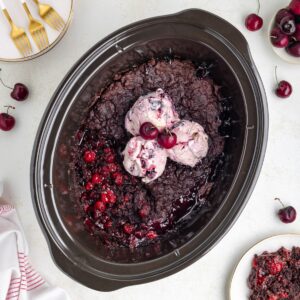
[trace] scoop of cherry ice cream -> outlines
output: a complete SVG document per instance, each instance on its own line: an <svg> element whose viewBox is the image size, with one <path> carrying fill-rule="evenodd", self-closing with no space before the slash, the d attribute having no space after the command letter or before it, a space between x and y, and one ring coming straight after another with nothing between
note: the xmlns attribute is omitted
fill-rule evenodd
<svg viewBox="0 0 300 300"><path fill-rule="evenodd" d="M125 126L128 131L135 136L128 143L123 153L124 157L123 164L125 168L131 175L141 177L143 182L148 183L156 179L163 174L168 157L176 162L193 167L203 159L207 155L208 149L208 137L201 125L192 121L180 120L173 104L171 97L160 88L157 91L141 97L136 102L126 115L125 122Z"/></svg>
<svg viewBox="0 0 300 300"><path fill-rule="evenodd" d="M186 165L193 167L203 158L207 155L208 149L208 137L201 125L197 123L192 121L182 120L173 126L173 128L171 132L177 136L177 141L175 146L167 150L168 157L177 162Z"/></svg>
<svg viewBox="0 0 300 300"><path fill-rule="evenodd" d="M127 144L125 149L123 153L124 155L124 159L123 164L125 168L131 175L141 177L143 182L148 183L152 181L161 176L165 168L167 160L167 154L165 150L154 140L146 140L141 137L137 136L132 138Z"/></svg>
<svg viewBox="0 0 300 300"><path fill-rule="evenodd" d="M133 135L139 135L140 129L143 123L150 122L159 130L170 127L175 123L179 121L179 117L176 111L172 100L170 96L161 89L159 87L156 91L140 97L139 98L128 112L125 118L125 129Z"/></svg>

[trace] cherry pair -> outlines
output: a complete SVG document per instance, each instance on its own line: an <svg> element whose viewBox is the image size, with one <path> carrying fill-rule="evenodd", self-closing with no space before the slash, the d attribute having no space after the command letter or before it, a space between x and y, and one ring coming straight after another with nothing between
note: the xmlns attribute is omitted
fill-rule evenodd
<svg viewBox="0 0 300 300"><path fill-rule="evenodd" d="M160 146L166 149L169 149L175 146L177 141L177 138L176 134L165 130L163 132L159 132L159 131L153 124L149 122L146 122L141 125L140 130L140 136L146 140L152 140L157 138L157 141Z"/></svg>
<svg viewBox="0 0 300 300"><path fill-rule="evenodd" d="M16 83L13 88L6 85L0 77L0 83L1 81L2 85L11 90L11 97L17 101L23 101L27 99L29 94L29 90L28 89L24 84L20 83ZM15 107L11 106L4 106L8 108L6 113L0 113L0 129L4 131L10 131L15 125L15 118L8 113L10 108L11 109L15 109Z"/></svg>

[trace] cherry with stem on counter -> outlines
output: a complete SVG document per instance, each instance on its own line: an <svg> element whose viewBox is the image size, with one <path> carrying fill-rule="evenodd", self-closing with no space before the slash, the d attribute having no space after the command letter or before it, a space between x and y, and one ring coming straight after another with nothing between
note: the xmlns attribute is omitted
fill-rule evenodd
<svg viewBox="0 0 300 300"><path fill-rule="evenodd" d="M10 131L15 125L15 118L9 114L9 109L15 109L15 107L11 106L3 106L8 108L6 113L0 113L0 129L4 131Z"/></svg>
<svg viewBox="0 0 300 300"><path fill-rule="evenodd" d="M275 92L277 96L281 98L285 98L289 97L292 93L292 85L287 81L283 80L279 82L278 80L277 73L277 65L275 68L275 76L277 84L277 86Z"/></svg>
<svg viewBox="0 0 300 300"><path fill-rule="evenodd" d="M258 9L257 14L251 13L253 14L248 15L245 20L245 25L248 30L252 31L256 31L262 28L263 24L263 19L259 16L260 8L260 1L258 0Z"/></svg>
<svg viewBox="0 0 300 300"><path fill-rule="evenodd" d="M283 208L278 211L278 216L280 220L284 223L291 223L295 221L297 214L295 207L289 206L286 207L283 203L280 198L275 198L275 200L280 202Z"/></svg>
<svg viewBox="0 0 300 300"><path fill-rule="evenodd" d="M11 97L17 101L23 101L27 99L29 94L29 90L28 90L27 86L21 83L16 83L13 88L5 84L1 77L0 76L0 81L4 87L5 87L11 90ZM0 71L1 73L1 68Z"/></svg>

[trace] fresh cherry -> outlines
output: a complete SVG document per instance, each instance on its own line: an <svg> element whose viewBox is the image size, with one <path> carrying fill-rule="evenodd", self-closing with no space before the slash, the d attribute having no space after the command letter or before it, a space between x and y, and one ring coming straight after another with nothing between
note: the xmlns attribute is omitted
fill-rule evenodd
<svg viewBox="0 0 300 300"><path fill-rule="evenodd" d="M157 238L158 235L157 234L155 231L149 231L146 235L147 238L149 239L153 239Z"/></svg>
<svg viewBox="0 0 300 300"><path fill-rule="evenodd" d="M296 15L300 15L300 0L292 0L290 4L289 3L289 8L292 13Z"/></svg>
<svg viewBox="0 0 300 300"><path fill-rule="evenodd" d="M8 114L10 108L11 109L15 109L14 107L10 106L4 106L7 107L7 112L5 113L0 113L0 129L4 131L10 131L15 125L15 118L12 116Z"/></svg>
<svg viewBox="0 0 300 300"><path fill-rule="evenodd" d="M285 207L281 200L279 198L275 198L275 200L279 201L283 207L283 208L278 211L278 215L280 219L283 223L291 223L295 221L297 214L296 210L294 207L290 206Z"/></svg>
<svg viewBox="0 0 300 300"><path fill-rule="evenodd" d="M29 90L28 89L24 84L20 83L16 83L11 93L11 97L16 100L19 101L23 101L27 99L29 94Z"/></svg>
<svg viewBox="0 0 300 300"><path fill-rule="evenodd" d="M110 152L108 153L106 153L104 157L105 161L109 163L113 163L115 160L115 154Z"/></svg>
<svg viewBox="0 0 300 300"><path fill-rule="evenodd" d="M292 87L290 83L286 81L283 80L278 83L276 90L276 95L281 98L285 98L289 97L292 93Z"/></svg>
<svg viewBox="0 0 300 300"><path fill-rule="evenodd" d="M114 203L116 202L117 198L117 197L113 191L109 189L107 191L107 196L109 203L115 204Z"/></svg>
<svg viewBox="0 0 300 300"><path fill-rule="evenodd" d="M23 101L27 99L29 94L29 90L28 89L24 84L20 83L16 83L13 88L5 84L1 78L0 79L0 83L1 81L2 85L11 90L12 90L10 95L11 95L12 98L18 101ZM0 70L1 72L1 68Z"/></svg>
<svg viewBox="0 0 300 300"><path fill-rule="evenodd" d="M171 132L164 131L158 135L157 141L160 146L166 149L169 149L175 146L177 142L177 138L176 134Z"/></svg>
<svg viewBox="0 0 300 300"><path fill-rule="evenodd" d="M251 31L256 31L262 28L263 24L263 19L259 16L256 14L251 14L246 17L245 24L246 28Z"/></svg>
<svg viewBox="0 0 300 300"><path fill-rule="evenodd" d="M123 175L121 173L117 172L118 173L114 173L113 176L114 180L116 184L116 185L121 186L123 183Z"/></svg>
<svg viewBox="0 0 300 300"><path fill-rule="evenodd" d="M101 192L101 198L100 198L102 202L107 204L108 203L110 202L108 197L107 192L103 192L102 194Z"/></svg>
<svg viewBox="0 0 300 300"><path fill-rule="evenodd" d="M287 52L291 55L296 57L300 57L300 42L296 41L298 42L293 43L289 46L286 49Z"/></svg>
<svg viewBox="0 0 300 300"><path fill-rule="evenodd" d="M152 140L158 137L159 131L153 124L149 122L146 122L142 124L140 128L140 133L141 137L145 139L146 140Z"/></svg>
<svg viewBox="0 0 300 300"><path fill-rule="evenodd" d="M87 182L85 186L85 189L88 191L92 190L94 187L93 183L91 182Z"/></svg>
<svg viewBox="0 0 300 300"><path fill-rule="evenodd" d="M292 87L290 83L284 80L283 80L279 82L277 76L277 67L275 67L275 75L277 83L277 87L275 91L276 95L281 98L285 98L289 97L292 93Z"/></svg>
<svg viewBox="0 0 300 300"><path fill-rule="evenodd" d="M278 11L276 15L276 19L275 20L278 25L280 24L283 18L289 16L287 17L294 18L293 14L290 11L286 9L282 9Z"/></svg>
<svg viewBox="0 0 300 300"><path fill-rule="evenodd" d="M90 163L94 162L96 158L96 154L95 152L91 150L87 150L86 152L85 150L84 156L84 160L86 163Z"/></svg>
<svg viewBox="0 0 300 300"><path fill-rule="evenodd" d="M274 46L280 48L284 48L288 46L289 42L289 37L287 35L283 34L279 28L274 28L271 32L271 41L273 45Z"/></svg>
<svg viewBox="0 0 300 300"><path fill-rule="evenodd" d="M106 206L105 203L104 203L101 201L97 201L94 205L94 209L100 211L100 212L104 212L106 210Z"/></svg>
<svg viewBox="0 0 300 300"><path fill-rule="evenodd" d="M130 235L133 231L134 230L134 226L130 224L126 223L128 224L124 224L123 226L123 230L126 234Z"/></svg>
<svg viewBox="0 0 300 300"><path fill-rule="evenodd" d="M116 164L114 163L109 163L108 166L108 168L111 173L115 173L116 172L118 168Z"/></svg>
<svg viewBox="0 0 300 300"><path fill-rule="evenodd" d="M282 32L288 35L293 35L296 31L296 26L295 21L293 16L286 16L284 17L283 17L280 23L280 28Z"/></svg>
<svg viewBox="0 0 300 300"><path fill-rule="evenodd" d="M99 174L97 173L93 175L92 178L92 184L98 184L102 183L103 179L103 177Z"/></svg>

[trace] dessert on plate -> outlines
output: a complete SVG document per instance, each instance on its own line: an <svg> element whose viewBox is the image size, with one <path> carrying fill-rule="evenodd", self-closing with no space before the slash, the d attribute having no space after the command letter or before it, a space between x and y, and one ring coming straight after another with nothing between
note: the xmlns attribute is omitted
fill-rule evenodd
<svg viewBox="0 0 300 300"><path fill-rule="evenodd" d="M290 250L283 247L275 252L268 252L266 251L259 255L255 255L252 262L252 268L248 280L248 284L251 291L249 298L251 300L260 300L264 299L269 300L281 300L286 299L295 300L300 299L300 247L294 247Z"/></svg>
<svg viewBox="0 0 300 300"><path fill-rule="evenodd" d="M170 60L152 59L121 74L116 74L110 84L96 95L95 102L77 133L77 144L72 150L72 169L75 175L73 182L79 205L79 213L87 231L108 247L136 247L146 245L165 238L179 231L202 210L207 210L212 204L206 199L212 188L220 166L224 158L225 135L221 133L223 107L220 87L209 75L209 70L199 72L199 66L188 60L173 58Z"/></svg>

